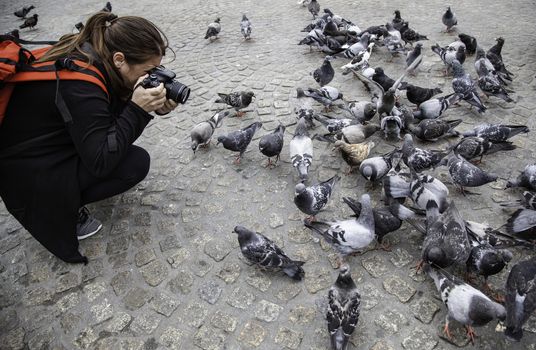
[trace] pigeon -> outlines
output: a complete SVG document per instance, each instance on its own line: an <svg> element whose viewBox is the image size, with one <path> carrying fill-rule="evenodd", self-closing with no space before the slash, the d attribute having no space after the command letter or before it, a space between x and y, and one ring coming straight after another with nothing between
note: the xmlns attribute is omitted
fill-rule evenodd
<svg viewBox="0 0 536 350"><path fill-rule="evenodd" d="M313 16L313 19L315 19L318 14L320 10L320 5L317 0L311 0L311 1L307 6L307 7L309 11Z"/></svg>
<svg viewBox="0 0 536 350"><path fill-rule="evenodd" d="M458 24L457 19L455 13L451 10L450 5L444 14L443 14L442 18L442 22L446 27L446 32L449 32L452 28L454 26Z"/></svg>
<svg viewBox="0 0 536 350"><path fill-rule="evenodd" d="M404 142L402 148L402 159L407 166L411 169L418 173L431 168L434 168L440 164L442 160L448 153L444 151L434 150L428 150L415 147L414 145L412 136L409 134L404 135Z"/></svg>
<svg viewBox="0 0 536 350"><path fill-rule="evenodd" d="M343 75L349 74L351 70L367 68L370 57L375 43L371 41L368 45L366 50L362 51L352 58L351 62L341 67Z"/></svg>
<svg viewBox="0 0 536 350"><path fill-rule="evenodd" d="M356 144L364 142L368 138L374 134L379 130L380 130L380 126L376 124L368 124L364 125L358 124L360 125L352 125L345 127L336 135L338 139L343 141L349 144Z"/></svg>
<svg viewBox="0 0 536 350"><path fill-rule="evenodd" d="M536 190L536 163L527 165L524 169L518 176L515 180L511 180L506 183L506 188L519 187L523 187L527 188L531 190Z"/></svg>
<svg viewBox="0 0 536 350"><path fill-rule="evenodd" d="M326 318L328 323L328 330L330 334L331 346L333 350L346 350L348 347L348 341L355 329L359 319L361 302L361 296L357 287L351 276L348 264L344 264L340 269L338 278L328 292L328 305Z"/></svg>
<svg viewBox="0 0 536 350"><path fill-rule="evenodd" d="M511 215L504 226L507 233L515 237L527 240L531 240L536 239L536 210L530 209L518 209Z"/></svg>
<svg viewBox="0 0 536 350"><path fill-rule="evenodd" d="M329 133L336 133L346 127L357 123L357 120L347 118L341 119L325 115L326 116L315 114L313 119L315 119L325 126Z"/></svg>
<svg viewBox="0 0 536 350"><path fill-rule="evenodd" d="M249 20L246 16L244 13L242 19L240 23L241 32L244 37L245 40L250 40L251 38L251 33L252 29L251 24Z"/></svg>
<svg viewBox="0 0 536 350"><path fill-rule="evenodd" d="M386 140L400 140L400 132L404 127L404 123L399 113L395 113L395 107L391 112L391 114L386 116L381 117L380 124L380 129L384 132L384 136Z"/></svg>
<svg viewBox="0 0 536 350"><path fill-rule="evenodd" d="M448 188L439 180L429 175L418 174L418 175L413 172L411 182L407 182L400 175L389 175L383 179L383 189L387 198L410 198L419 209L426 210L428 203L431 201L435 202L441 214L447 207L447 197L449 193Z"/></svg>
<svg viewBox="0 0 536 350"><path fill-rule="evenodd" d="M462 33L458 35L459 39L463 42L466 48L466 54L471 55L475 54L477 47L477 39L467 34Z"/></svg>
<svg viewBox="0 0 536 350"><path fill-rule="evenodd" d="M77 32L81 32L83 30L84 26L85 25L81 22L79 22L75 24L75 28L79 31Z"/></svg>
<svg viewBox="0 0 536 350"><path fill-rule="evenodd" d="M237 112L238 117L242 116L246 112L241 112L238 110L242 109L247 108L250 104L255 95L252 91L240 91L238 92L233 92L229 94L222 93L218 93L219 98L214 102L219 103L224 103L234 108Z"/></svg>
<svg viewBox="0 0 536 350"><path fill-rule="evenodd" d="M305 220L311 221L315 221L315 215L323 209L327 204L331 196L333 189L338 181L340 180L340 176L336 175L327 180L308 187L307 187L302 183L298 183L295 187L294 202L300 211L310 216Z"/></svg>
<svg viewBox="0 0 536 350"><path fill-rule="evenodd" d="M383 44L388 50L392 56L398 55L397 54L405 51L404 47L401 42L401 32L395 29L391 23L386 23L385 27L388 35L384 36Z"/></svg>
<svg viewBox="0 0 536 350"><path fill-rule="evenodd" d="M370 102L364 101L359 102L351 102L348 106L348 110L354 119L356 119L359 123L363 124L371 120L376 114L376 109L375 105Z"/></svg>
<svg viewBox="0 0 536 350"><path fill-rule="evenodd" d="M15 29L5 33L4 36L12 37L16 39L20 39L20 33L18 29Z"/></svg>
<svg viewBox="0 0 536 350"><path fill-rule="evenodd" d="M395 10L394 13L395 16L391 22L392 26L397 30L400 31L403 26L405 22L401 17L401 14L399 10Z"/></svg>
<svg viewBox="0 0 536 350"><path fill-rule="evenodd" d="M406 90L406 98L412 103L418 106L424 102L430 100L434 95L444 92L439 88L431 88L433 89L426 88L422 88L414 85L408 84Z"/></svg>
<svg viewBox="0 0 536 350"><path fill-rule="evenodd" d="M367 158L361 162L359 170L362 176L369 181L373 182L381 180L394 166L398 165L401 156L401 152L396 149L381 156Z"/></svg>
<svg viewBox="0 0 536 350"><path fill-rule="evenodd" d="M303 118L305 119L306 127L309 128L313 128L317 126L314 122L315 111L313 109L303 106L301 107L295 111L297 115L297 119Z"/></svg>
<svg viewBox="0 0 536 350"><path fill-rule="evenodd" d="M319 89L315 89L309 88L306 92L301 88L297 88L297 98L305 97L309 97L322 104L326 108L330 108L336 100L343 99L343 94L339 92L339 90L333 87L325 85Z"/></svg>
<svg viewBox="0 0 536 350"><path fill-rule="evenodd" d="M464 221L453 201L451 201L443 213L440 213L436 201L429 201L426 207L426 235L423 242L422 255L423 262L441 268L446 268L456 264L461 264L465 265L470 254L471 248Z"/></svg>
<svg viewBox="0 0 536 350"><path fill-rule="evenodd" d="M465 60L465 55L464 46L455 47L449 46L445 48L441 47L437 44L431 46L432 51L438 55L446 66L445 75L447 75L449 70L452 66L453 63L456 59L462 65Z"/></svg>
<svg viewBox="0 0 536 350"><path fill-rule="evenodd" d="M365 33L360 37L359 41L346 48L342 55L347 58L353 58L357 56L362 52L366 51L369 45L370 35L369 33Z"/></svg>
<svg viewBox="0 0 536 350"><path fill-rule="evenodd" d="M416 125L410 123L408 127L412 134L418 137L419 139L427 141L435 141L442 137L447 136L458 136L460 133L453 129L462 122L462 119L449 120L439 119L423 119Z"/></svg>
<svg viewBox="0 0 536 350"><path fill-rule="evenodd" d="M245 128L237 131L234 131L226 135L219 136L217 140L217 144L222 143L225 149L232 150L230 151L240 152L235 161L236 164L239 164L242 156L244 152L245 152L255 133L263 124L260 122L254 122Z"/></svg>
<svg viewBox="0 0 536 350"><path fill-rule="evenodd" d="M417 43L415 47L414 47L412 51L408 52L406 59L406 66L408 67L419 57L420 57L420 61L415 67L412 71L413 72L418 66L422 60L422 43Z"/></svg>
<svg viewBox="0 0 536 350"><path fill-rule="evenodd" d="M413 45L413 43L419 41L424 40L428 40L428 38L424 35L422 35L418 33L414 30L410 28L409 27L409 22L405 22L399 30L401 34L401 38L404 42L405 44L409 43Z"/></svg>
<svg viewBox="0 0 536 350"><path fill-rule="evenodd" d="M271 157L276 157L274 164L274 167L280 157L280 154L282 150L284 142L284 133L286 129L284 125L280 124L273 132L265 135L260 139L259 146L261 153L268 157L268 162L267 166L272 166Z"/></svg>
<svg viewBox="0 0 536 350"><path fill-rule="evenodd" d="M504 84L499 75L495 74L489 70L486 66L481 68L482 75L478 79L478 85L482 92L489 98L489 96L494 96L503 100L506 102L514 102L514 100L508 95L508 91L505 89Z"/></svg>
<svg viewBox="0 0 536 350"><path fill-rule="evenodd" d="M478 47L476 51L475 64L474 62L475 69L479 77L485 76L486 75L490 73L492 74L496 74L495 69L490 61L486 57L485 52L482 48Z"/></svg>
<svg viewBox="0 0 536 350"><path fill-rule="evenodd" d="M474 83L469 74L465 73L465 72L461 64L455 59L452 64L454 77L452 81L452 86L455 93L458 93L463 95L462 99L464 100L473 106L477 107L480 113L484 113L487 109L482 103L479 97Z"/></svg>
<svg viewBox="0 0 536 350"><path fill-rule="evenodd" d="M301 281L304 275L304 271L302 266L304 262L290 259L274 242L262 234L251 231L242 226L236 226L233 231L237 233L241 251L244 257L250 262L256 265L262 269L271 270L281 270L287 275L295 280Z"/></svg>
<svg viewBox="0 0 536 350"><path fill-rule="evenodd" d="M375 72L371 79L379 84L383 89L385 91L389 90L395 84L395 80L394 80L385 74L383 68L379 67L375 69ZM404 90L408 84L405 82L401 82L399 87L396 88L399 88L397 89Z"/></svg>
<svg viewBox="0 0 536 350"><path fill-rule="evenodd" d="M111 13L112 11L112 7L111 2L106 2L105 6L101 9L101 11L106 12L107 12Z"/></svg>
<svg viewBox="0 0 536 350"><path fill-rule="evenodd" d="M14 12L14 15L22 19L25 19L27 15L31 10L35 8L35 6L31 5L29 6L25 6L21 9Z"/></svg>
<svg viewBox="0 0 536 350"><path fill-rule="evenodd" d="M452 275L443 270L437 270L427 266L427 272L434 281L437 289L441 293L441 298L448 310L445 323L444 332L450 340L452 338L449 331L449 321L454 320L464 325L467 330L467 335L473 343L475 334L473 326L481 326L485 325L494 319L504 320L506 317L506 310L502 305L493 301L479 290L461 281Z"/></svg>
<svg viewBox="0 0 536 350"><path fill-rule="evenodd" d="M505 286L506 291L505 306L506 307L505 336L512 341L520 341L523 336L523 325L529 318L536 308L536 258L532 258L527 260L521 261L513 266L508 276Z"/></svg>
<svg viewBox="0 0 536 350"><path fill-rule="evenodd" d="M26 19L23 24L18 27L21 29L23 29L29 27L30 29L34 29L34 28L38 22L38 14L34 14L33 16Z"/></svg>
<svg viewBox="0 0 536 350"><path fill-rule="evenodd" d="M463 47L465 51L466 47L466 46L464 42L460 40L457 40L451 43L446 47L443 49L452 49L455 51L457 51L459 47Z"/></svg>
<svg viewBox="0 0 536 350"><path fill-rule="evenodd" d="M210 40L219 38L218 37L219 32L220 34L221 29L220 18L216 18L215 21L209 24L208 27L205 37L205 39L210 39Z"/></svg>
<svg viewBox="0 0 536 350"><path fill-rule="evenodd" d="M297 169L300 178L302 182L308 179L308 171L313 159L313 145L306 126L306 121L304 118L300 118L297 125L294 136L290 142L290 157L293 167Z"/></svg>
<svg viewBox="0 0 536 350"><path fill-rule="evenodd" d="M448 168L450 176L454 183L459 186L462 193L465 194L464 187L477 187L495 181L498 177L498 175L490 174L472 164L456 153L451 153L448 160Z"/></svg>
<svg viewBox="0 0 536 350"><path fill-rule="evenodd" d="M463 133L463 137L472 136L476 136L485 138L492 142L503 142L516 135L522 133L529 133L529 128L524 125L514 125L492 124L481 124L474 127L473 131L468 131Z"/></svg>
<svg viewBox="0 0 536 350"><path fill-rule="evenodd" d="M344 202L353 210L357 217L348 220L329 222L316 221L308 222L304 222L305 226L322 235L327 242L331 244L336 251L343 257L352 254L354 254L369 246L376 238L374 227L374 218L369 194L363 194L361 198L360 212L358 213L353 203L356 201L349 198L343 198Z"/></svg>
<svg viewBox="0 0 536 350"><path fill-rule="evenodd" d="M500 151L514 150L517 147L511 143L507 141L495 143L485 138L481 137L473 136L465 137L452 148L454 152L455 152L467 160L470 160L477 157L480 157L480 161L484 155L494 153Z"/></svg>
<svg viewBox="0 0 536 350"><path fill-rule="evenodd" d="M205 146L209 144L215 129L221 126L223 122L223 119L229 115L228 111L223 112L218 112L214 114L211 118L198 124L192 129L190 134L192 143L191 142L191 147L194 153L194 154L200 146Z"/></svg>
<svg viewBox="0 0 536 350"><path fill-rule="evenodd" d="M484 287L487 291L491 289L487 282L488 277L500 273L507 265L511 261L513 257L512 253L506 249L500 249L493 246L488 241L475 241L472 248L468 259L466 263L467 272L476 274L484 277Z"/></svg>
<svg viewBox="0 0 536 350"><path fill-rule="evenodd" d="M491 48L490 48L486 54L486 56L490 61L494 67L496 71L500 74L502 78L511 81L513 73L507 70L502 59L501 51L504 44L504 38L500 37L496 39L497 43Z"/></svg>
<svg viewBox="0 0 536 350"><path fill-rule="evenodd" d="M341 153L342 157L345 161L350 167L349 174L354 166L359 166L363 160L367 158L370 153L370 150L375 146L374 142L367 142L355 144L349 144L341 140L337 140L334 144L335 148L339 149Z"/></svg>
<svg viewBox="0 0 536 350"><path fill-rule="evenodd" d="M317 68L312 74L315 81L322 87L330 83L333 79L335 72L330 62L334 57L332 56L326 56L321 67Z"/></svg>
<svg viewBox="0 0 536 350"><path fill-rule="evenodd" d="M536 193L527 191L524 191L522 195L522 199L516 200L511 202L509 201L505 201L501 203L501 206L506 207L518 206L520 205L528 209L536 210Z"/></svg>

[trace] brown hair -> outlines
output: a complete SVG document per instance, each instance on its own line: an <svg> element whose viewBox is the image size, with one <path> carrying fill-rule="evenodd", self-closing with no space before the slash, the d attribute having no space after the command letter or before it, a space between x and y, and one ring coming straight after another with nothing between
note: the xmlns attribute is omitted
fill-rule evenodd
<svg viewBox="0 0 536 350"><path fill-rule="evenodd" d="M135 16L118 17L111 13L101 11L89 18L80 33L64 35L38 62L52 61L69 56L75 56L91 64L96 60L103 64L108 75L113 89L118 93L121 98L127 98L131 92L131 88L126 86L121 76L113 63L113 53L122 52L125 56L125 60L130 64L140 64L156 56L163 56L168 46L168 40L164 33L153 23L143 18ZM97 57L92 57L89 53L82 50L82 45L88 41Z"/></svg>

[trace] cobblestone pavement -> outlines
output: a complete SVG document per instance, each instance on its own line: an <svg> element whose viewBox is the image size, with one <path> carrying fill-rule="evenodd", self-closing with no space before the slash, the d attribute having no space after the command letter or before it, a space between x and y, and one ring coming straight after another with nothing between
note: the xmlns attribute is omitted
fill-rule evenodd
<svg viewBox="0 0 536 350"><path fill-rule="evenodd" d="M178 79L192 88L191 100L166 117L155 117L137 143L151 151L152 165L148 178L128 192L90 207L105 226L99 234L81 242L81 251L91 259L87 266L65 264L49 254L2 208L0 212L0 349L329 349L329 338L324 320L327 290L337 277L334 251L302 226L304 215L297 210L292 201L297 175L289 163L288 144L295 128L296 87L317 86L309 73L321 64L323 55L296 44L306 34L299 31L310 22L310 14L293 0L253 1L115 1L114 13L146 16L158 24L168 36L177 59L163 62L178 73ZM456 345L469 347L461 329L457 327L454 345L442 338L441 330L446 312L430 279L413 272L423 238L405 226L388 237L393 246L392 252L371 251L349 259L352 272L362 294L362 314L351 340L351 349L455 349ZM447 117L463 118L461 131L483 121L527 124L534 131L535 81L534 1L522 0L515 2L474 0L452 3L459 20L458 31L472 34L486 50L500 34L506 41L503 55L508 68L514 72L515 105L490 100L485 116L476 116L464 104L446 112ZM448 94L451 78L439 77L444 66L428 47L436 42L444 46L454 40L454 36L439 32L443 29L440 18L447 5L440 1L400 2L319 1L323 5L355 21L362 29L391 20L393 11L399 8L412 27L431 38L425 44L425 60L417 77L408 78L422 86L440 86ZM209 118L221 105L213 103L217 93L251 88L257 96L242 119L228 118L216 136L258 120L264 123L239 165L232 164L234 155L215 144L193 155L189 145L189 130L195 123ZM500 226L508 217L495 202L518 197L521 190L502 191L506 180L534 158L534 137L531 133L515 137L516 151L486 157L481 167L498 173L500 180L475 190L482 194L463 197L450 185L452 195L465 218ZM291 257L306 261L304 282L296 282L280 274L262 273L243 260L232 228L239 223L273 238ZM73 25L104 5L104 1L87 1L79 3L38 0L33 2L40 17L36 31L21 31L26 39L50 39L74 30ZM324 219L347 217L351 213L340 198L370 192L375 203L380 199L380 188L371 189L359 174L344 175L327 210L318 215ZM495 321L477 330L476 349L536 349L536 317L526 324L527 333L520 344L510 344L495 328ZM266 160L258 150L258 138L275 128L279 122L289 126L280 164L274 170L262 167ZM347 170L347 165L323 143L315 143L315 154L310 177L315 182ZM342 76L338 68L333 83L351 100L369 99L368 94L352 75ZM405 66L402 57L389 62L386 52L380 48L372 54L371 65L385 67L387 75L398 76ZM11 14L21 3L0 2L0 28L3 33L21 23ZM209 44L203 37L208 23L221 16L222 31L219 39ZM244 11L253 23L253 40L244 43L239 32L239 21ZM377 136L373 155L381 154L393 148ZM508 270L489 279L493 287L502 289ZM448 181L445 167L434 172L441 180ZM473 56L464 64L474 76ZM514 261L530 253L516 249ZM347 60L336 59L333 66L341 67Z"/></svg>

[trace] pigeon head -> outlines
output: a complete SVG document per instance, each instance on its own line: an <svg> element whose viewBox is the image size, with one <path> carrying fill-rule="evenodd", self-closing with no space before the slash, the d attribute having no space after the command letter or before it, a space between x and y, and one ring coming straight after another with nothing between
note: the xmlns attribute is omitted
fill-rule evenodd
<svg viewBox="0 0 536 350"><path fill-rule="evenodd" d="M216 18L214 22L219 23L220 23L220 18L218 18L220 17Z"/></svg>
<svg viewBox="0 0 536 350"><path fill-rule="evenodd" d="M335 283L335 285L342 289L352 289L356 287L355 283L352 278L351 276L350 269L348 264L344 264L340 267L339 271L339 275Z"/></svg>
<svg viewBox="0 0 536 350"><path fill-rule="evenodd" d="M304 192L305 192L306 188L306 186L302 183L301 182L299 183L295 186L295 195L298 195Z"/></svg>
<svg viewBox="0 0 536 350"><path fill-rule="evenodd" d="M225 142L227 139L228 138L224 135L222 135L218 137L217 140L217 146L220 143L225 143Z"/></svg>
<svg viewBox="0 0 536 350"><path fill-rule="evenodd" d="M192 140L192 142L191 147L195 155L196 150L197 151L199 144L197 140Z"/></svg>
<svg viewBox="0 0 536 350"><path fill-rule="evenodd" d="M401 19L401 14L399 10L396 10L394 11L395 19Z"/></svg>
<svg viewBox="0 0 536 350"><path fill-rule="evenodd" d="M30 5L27 9L29 11L35 8L35 6L34 5Z"/></svg>
<svg viewBox="0 0 536 350"><path fill-rule="evenodd" d="M324 8L324 13L328 14L332 17L334 16L333 12L328 8Z"/></svg>
<svg viewBox="0 0 536 350"><path fill-rule="evenodd" d="M423 44L419 42L419 44L418 42L415 46L415 49L419 50L422 49L423 45Z"/></svg>
<svg viewBox="0 0 536 350"><path fill-rule="evenodd" d="M243 14L242 21L247 21L248 19L245 14Z"/></svg>
<svg viewBox="0 0 536 350"><path fill-rule="evenodd" d="M382 67L378 67L376 68L375 69L375 75L382 76L384 75L384 71Z"/></svg>
<svg viewBox="0 0 536 350"><path fill-rule="evenodd" d="M477 47L476 54L476 59L479 59L485 57L485 52L481 47Z"/></svg>
<svg viewBox="0 0 536 350"><path fill-rule="evenodd" d="M375 106L371 103L368 104L364 106L364 115L366 120L369 120L373 118L377 111Z"/></svg>
<svg viewBox="0 0 536 350"><path fill-rule="evenodd" d="M497 43L502 47L504 44L504 38L500 37L499 37L497 38L496 39Z"/></svg>
<svg viewBox="0 0 536 350"><path fill-rule="evenodd" d="M370 182L373 175L373 171L374 173L372 166L368 164L366 164L359 170L361 170L361 174Z"/></svg>
<svg viewBox="0 0 536 350"><path fill-rule="evenodd" d="M443 92L440 88L439 88L437 87L433 89L434 96L436 94L444 93Z"/></svg>
<svg viewBox="0 0 536 350"><path fill-rule="evenodd" d="M449 264L446 253L445 252L442 248L435 246L431 247L427 247L423 253L423 260L427 263L443 268L448 266Z"/></svg>

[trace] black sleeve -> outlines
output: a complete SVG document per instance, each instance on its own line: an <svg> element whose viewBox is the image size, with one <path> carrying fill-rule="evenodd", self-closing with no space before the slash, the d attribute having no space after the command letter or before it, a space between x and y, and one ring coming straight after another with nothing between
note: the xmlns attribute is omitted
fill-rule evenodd
<svg viewBox="0 0 536 350"><path fill-rule="evenodd" d="M62 81L60 85L63 97L72 116L73 122L68 128L76 149L84 165L95 177L105 177L115 168L122 159L128 148L140 135L153 117L133 102L129 101L118 116L113 115L105 92L99 87L93 83L81 81Z"/></svg>

